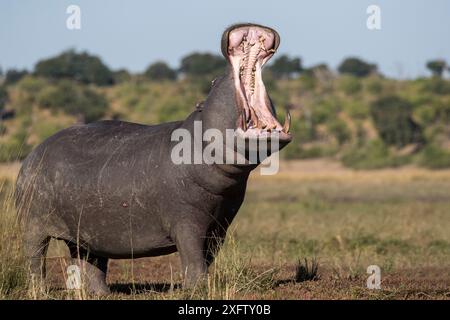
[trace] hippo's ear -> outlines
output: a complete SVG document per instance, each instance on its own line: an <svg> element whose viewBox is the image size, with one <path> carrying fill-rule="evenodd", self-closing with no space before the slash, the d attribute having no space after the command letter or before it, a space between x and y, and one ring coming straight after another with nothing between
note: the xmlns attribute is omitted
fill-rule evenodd
<svg viewBox="0 0 450 320"><path fill-rule="evenodd" d="M280 44L280 37L277 31L269 27L251 23L239 23L241 24L236 24L232 25L225 30L222 36L221 43L221 50L224 57L229 61L229 54L228 50L229 46L229 35L231 31L238 28L250 26L255 26L259 27L264 28L271 31L273 33L274 37L274 44L273 48L276 52Z"/></svg>

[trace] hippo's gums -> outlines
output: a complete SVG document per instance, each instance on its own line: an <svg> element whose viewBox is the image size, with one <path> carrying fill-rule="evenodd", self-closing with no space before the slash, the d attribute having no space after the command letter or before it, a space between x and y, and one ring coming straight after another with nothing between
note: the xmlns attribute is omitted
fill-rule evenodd
<svg viewBox="0 0 450 320"><path fill-rule="evenodd" d="M30 261L31 275L40 279L45 275L45 253L51 238L65 240L73 258L83 262L95 277L91 290L98 293L107 293L106 278L108 259L146 257L164 255L179 251L186 285L191 287L204 276L225 236L227 230L243 201L249 172L257 166L249 162L242 164L174 164L171 158L171 150L176 143L171 140L173 130L181 128L193 131L195 121L201 121L203 130L214 128L225 134L226 129L233 129L247 141L275 132L279 134L279 149L290 143L289 120L282 126L277 119L274 108L262 81L261 68L275 52L280 42L278 33L271 28L252 24L238 24L227 29L222 36L222 51L228 62L227 72L215 81L202 107L191 113L186 120L150 126L120 121L106 121L74 126L56 133L37 147L24 161L16 184L16 205L24 224L24 238L25 252Z"/></svg>

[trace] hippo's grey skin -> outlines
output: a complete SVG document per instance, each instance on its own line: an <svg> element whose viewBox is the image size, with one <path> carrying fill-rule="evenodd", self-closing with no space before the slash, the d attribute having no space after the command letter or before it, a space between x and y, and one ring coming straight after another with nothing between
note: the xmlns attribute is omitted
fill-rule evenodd
<svg viewBox="0 0 450 320"><path fill-rule="evenodd" d="M241 24L227 28L222 38L222 50L229 64L226 74L215 81L203 106L190 114L186 120L150 126L120 121L102 121L85 125L77 125L56 133L37 147L24 161L16 184L16 204L24 220L25 236L25 252L30 259L32 275L45 276L44 258L50 238L63 239L69 246L72 258L80 257L102 271L100 280L104 285L92 291L104 292L107 263L110 258L132 258L156 256L179 252L187 286L192 286L205 274L244 198L249 172L257 166L253 164L187 164L175 165L171 159L171 151L176 142L171 142L171 133L178 128L185 128L193 132L193 121L202 121L203 129L216 128L225 134L226 129L240 129L241 134L248 140L269 128L280 131L280 149L292 139L287 125L283 128L276 119L274 109L261 81L261 66L273 55L279 44L279 35L271 28L250 24Z"/></svg>

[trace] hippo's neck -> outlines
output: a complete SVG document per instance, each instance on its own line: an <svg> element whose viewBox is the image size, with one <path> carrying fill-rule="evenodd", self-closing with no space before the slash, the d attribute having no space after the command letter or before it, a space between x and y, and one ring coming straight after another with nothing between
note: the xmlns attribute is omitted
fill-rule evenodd
<svg viewBox="0 0 450 320"><path fill-rule="evenodd" d="M215 80L210 92L202 107L193 112L183 123L181 127L188 130L191 134L192 138L192 145L195 144L194 139L198 138L198 127L201 123L202 147L201 149L202 164L196 164L188 165L188 170L197 183L210 192L216 194L220 194L225 193L246 184L249 174L256 166L217 163L207 164L204 159L203 154L205 147L208 143L203 141L204 133L209 129L214 129L214 134L220 134L223 142L222 151L225 152L225 143L227 143L227 134L226 130L235 130L238 117L238 108L236 105L235 92L231 73L228 70L225 75ZM194 147L193 152L199 152Z"/></svg>

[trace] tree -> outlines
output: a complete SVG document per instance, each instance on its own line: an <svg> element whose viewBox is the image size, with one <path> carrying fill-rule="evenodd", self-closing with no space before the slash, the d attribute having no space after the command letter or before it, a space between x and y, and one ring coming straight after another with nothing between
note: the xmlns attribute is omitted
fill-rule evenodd
<svg viewBox="0 0 450 320"><path fill-rule="evenodd" d="M371 106L370 112L381 138L387 145L394 145L401 147L411 143L419 143L423 140L421 127L412 119L412 106L408 101L396 96L386 96L375 101Z"/></svg>
<svg viewBox="0 0 450 320"><path fill-rule="evenodd" d="M10 85L16 83L29 73L28 72L27 70L21 70L11 69L6 72L4 84L6 85Z"/></svg>
<svg viewBox="0 0 450 320"><path fill-rule="evenodd" d="M305 70L306 72L306 70L312 73L319 72L331 72L327 64L323 63L322 63L315 65Z"/></svg>
<svg viewBox="0 0 450 320"><path fill-rule="evenodd" d="M302 73L304 75L310 77L321 78L325 78L325 77L329 78L332 76L332 72L329 68L327 64L323 63L320 63L308 68L303 68Z"/></svg>
<svg viewBox="0 0 450 320"><path fill-rule="evenodd" d="M293 74L298 73L302 71L301 59L297 57L291 58L286 55L282 55L273 62L269 69L272 73L274 77L279 79L282 78L290 78Z"/></svg>
<svg viewBox="0 0 450 320"><path fill-rule="evenodd" d="M433 76L440 78L442 78L444 70L447 68L447 63L443 60L430 60L432 61L427 62L426 66L431 72Z"/></svg>
<svg viewBox="0 0 450 320"><path fill-rule="evenodd" d="M38 62L35 68L35 73L36 75L55 80L66 78L74 80L85 84L110 85L114 83L112 71L96 56L90 55L87 52L77 53L73 50L68 50L55 57Z"/></svg>
<svg viewBox="0 0 450 320"><path fill-rule="evenodd" d="M40 92L37 100L40 107L55 110L62 110L68 114L80 117L86 122L91 122L100 119L105 113L108 108L108 102L104 96L89 88L75 84L67 80L59 81L56 85L47 87Z"/></svg>
<svg viewBox="0 0 450 320"><path fill-rule="evenodd" d="M226 62L223 57L216 55L208 53L193 53L189 55L182 58L181 64L180 71L188 75L193 76L202 76L215 74L219 74L223 72L226 66Z"/></svg>
<svg viewBox="0 0 450 320"><path fill-rule="evenodd" d="M130 81L132 77L130 73L125 69L119 69L121 70L114 71L113 74L114 83L116 84L121 83L128 81Z"/></svg>
<svg viewBox="0 0 450 320"><path fill-rule="evenodd" d="M175 80L177 75L175 70L171 69L165 62L159 61L152 64L148 67L144 73L145 77L151 80Z"/></svg>
<svg viewBox="0 0 450 320"><path fill-rule="evenodd" d="M349 57L351 58L346 58L340 65L338 68L339 73L344 74L349 74L353 75L357 77L365 77L374 72L377 70L377 66L374 64L370 64L358 58L354 57Z"/></svg>

